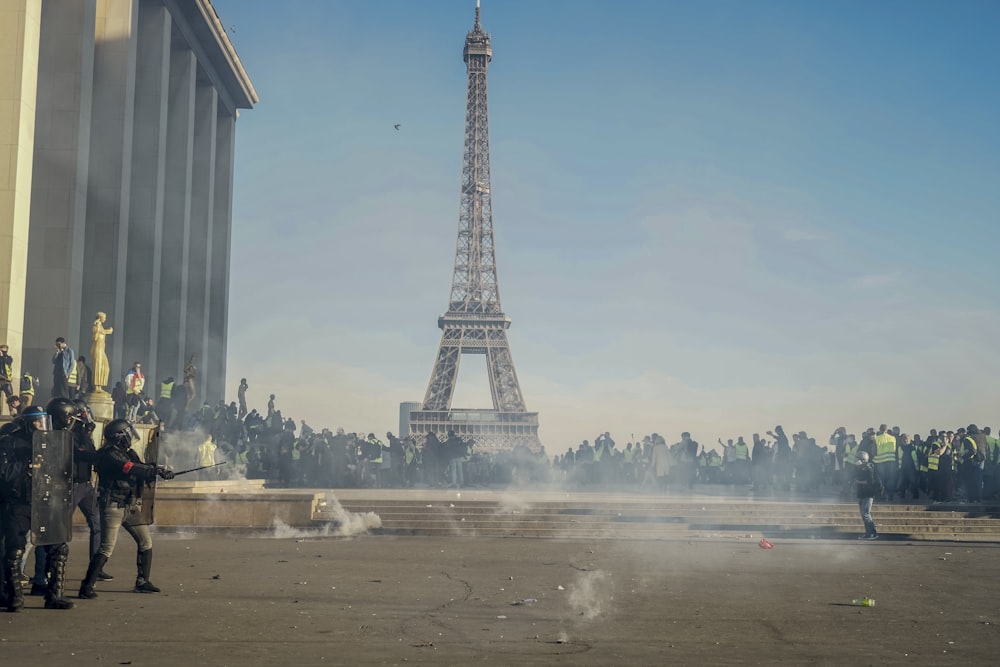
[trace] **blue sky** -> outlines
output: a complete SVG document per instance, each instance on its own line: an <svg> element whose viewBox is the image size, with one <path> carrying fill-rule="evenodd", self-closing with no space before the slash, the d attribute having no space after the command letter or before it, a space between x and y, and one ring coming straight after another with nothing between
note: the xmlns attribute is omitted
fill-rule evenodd
<svg viewBox="0 0 1000 667"><path fill-rule="evenodd" d="M540 412L542 440L553 454L607 429L620 442L655 431L673 438L686 429L704 443L783 425L822 437L841 424L854 431L886 421L923 434L929 427L990 423L997 409L1000 200L1000 42L994 38L1000 6L993 2L608 2L600 0L483 0L483 24L494 40L489 82L495 236L502 305L514 322L508 336L528 408ZM247 376L257 407L274 391L285 414L322 426L381 432L396 430L399 401L422 399L440 338L435 319L446 309L454 258L466 83L462 47L475 13L473 0L288 2L213 0L262 99L238 121L228 386ZM464 356L454 407L486 407L490 401L484 359Z"/></svg>

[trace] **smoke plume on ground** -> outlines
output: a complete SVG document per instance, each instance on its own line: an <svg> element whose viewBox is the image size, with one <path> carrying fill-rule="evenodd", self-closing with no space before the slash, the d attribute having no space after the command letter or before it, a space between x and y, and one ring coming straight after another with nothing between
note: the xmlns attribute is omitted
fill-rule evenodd
<svg viewBox="0 0 1000 667"><path fill-rule="evenodd" d="M579 573L570 587L568 602L573 612L587 621L594 620L610 611L614 600L612 577L607 573L600 570Z"/></svg>
<svg viewBox="0 0 1000 667"><path fill-rule="evenodd" d="M340 537L352 537L369 533L371 530L381 528L382 524L381 518L373 512L358 513L346 511L333 494L327 493L321 502L325 504L324 513L332 516L332 521L316 528L301 529L293 527L280 519L275 518L273 524L273 531L262 536L274 539Z"/></svg>

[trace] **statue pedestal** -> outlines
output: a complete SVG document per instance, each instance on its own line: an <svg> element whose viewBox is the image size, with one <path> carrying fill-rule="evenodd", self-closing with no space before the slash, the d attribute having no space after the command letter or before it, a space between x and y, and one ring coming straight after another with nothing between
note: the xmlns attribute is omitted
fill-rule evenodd
<svg viewBox="0 0 1000 667"><path fill-rule="evenodd" d="M92 417L96 420L111 421L114 416L114 404L110 394L101 390L100 392L91 392L86 395L86 401L90 406L93 413Z"/></svg>

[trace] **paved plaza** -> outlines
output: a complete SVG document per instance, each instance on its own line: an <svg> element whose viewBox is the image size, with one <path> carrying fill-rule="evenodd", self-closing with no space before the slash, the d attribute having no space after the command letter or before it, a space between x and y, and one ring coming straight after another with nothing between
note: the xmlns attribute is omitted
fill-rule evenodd
<svg viewBox="0 0 1000 667"><path fill-rule="evenodd" d="M815 541L775 541L774 550L760 549L757 538L646 541L437 538L364 535L350 539L321 537L288 529L283 536L257 537L180 533L156 536L153 580L164 589L158 596L129 593L134 572L132 544L124 533L108 569L117 579L98 585L100 597L69 611L43 611L41 598L30 598L23 613L0 615L0 655L6 663L52 665L423 665L516 664L617 665L676 664L995 664L1000 641L995 544ZM83 538L72 543L69 579L74 594L85 567ZM851 606L852 598L874 597L874 608Z"/></svg>

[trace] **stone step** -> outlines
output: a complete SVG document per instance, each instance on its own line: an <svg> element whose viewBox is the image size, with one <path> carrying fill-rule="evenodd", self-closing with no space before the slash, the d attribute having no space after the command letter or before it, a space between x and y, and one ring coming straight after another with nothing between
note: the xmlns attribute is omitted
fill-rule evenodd
<svg viewBox="0 0 1000 667"><path fill-rule="evenodd" d="M797 538L842 538L856 536L862 529L856 503L773 502L721 499L675 499L657 502L645 500L579 500L571 501L518 502L499 500L476 501L455 499L455 501L379 498L341 500L344 509L351 512L372 512L379 515L384 533L404 535L429 535L611 539L673 539L710 534L742 539L751 534ZM872 512L882 534L900 539L958 539L1000 541L1000 506L957 503L929 506L921 503L878 504ZM320 505L313 521L333 521L333 515Z"/></svg>
<svg viewBox="0 0 1000 667"><path fill-rule="evenodd" d="M857 513L857 505L853 503L821 504L775 503L725 504L698 505L689 503L651 506L614 504L582 506L578 504L560 503L534 504L521 508L495 503L469 503L425 504L417 502L393 502L351 501L342 503L343 507L351 511L378 511L409 510L427 512L440 512L523 515L534 513L588 514L615 514L622 513L637 514L688 513L699 512L735 514L745 513L778 512L804 514L831 513ZM929 505L923 504L895 504L875 503L877 511L921 514L929 512L954 513L966 513L1000 518L1000 506L972 504Z"/></svg>
<svg viewBox="0 0 1000 667"><path fill-rule="evenodd" d="M413 521L436 519L455 521L497 521L520 522L548 521L555 522L583 522L652 524L673 523L734 523L741 522L758 523L764 521L781 522L828 523L855 522L859 520L858 511L805 515L793 512L725 513L707 513L643 515L593 513L589 514L569 514L536 512L519 514L447 512L430 512L422 510L389 511L364 508L344 508L353 512L375 512L384 520ZM989 517L980 517L957 513L952 514L932 513L919 514L877 510L873 513L877 520L885 522L922 523L945 523L968 522L968 525L983 524L1000 525L1000 520ZM313 515L317 519L332 516L331 512L320 510Z"/></svg>
<svg viewBox="0 0 1000 667"><path fill-rule="evenodd" d="M860 527L836 527L819 530L812 528L806 529L780 528L752 533L731 530L686 528L682 530L641 532L626 531L622 532L579 528L554 530L521 527L509 530L459 529L452 526L439 528L424 527L388 528L376 529L374 533L409 536L494 537L530 537L554 539L584 539L647 540L710 537L720 537L739 540L743 539L756 541L765 535L769 539L854 539L861 533ZM995 530L984 532L954 531L942 526L940 530L880 531L881 537L886 540L951 540L996 542L999 536Z"/></svg>

